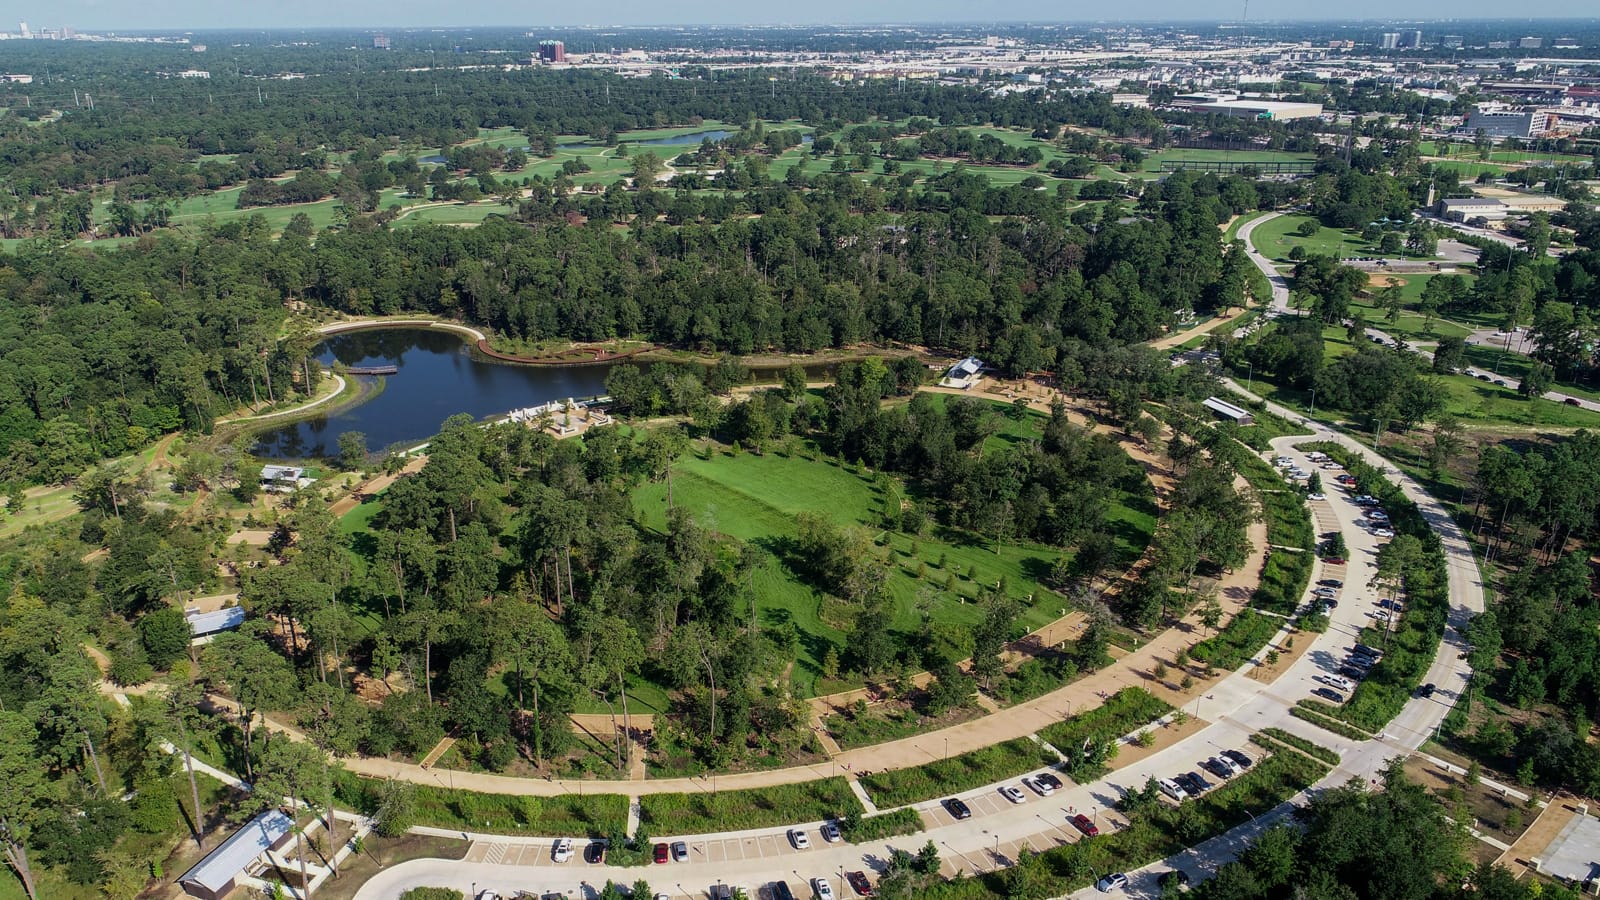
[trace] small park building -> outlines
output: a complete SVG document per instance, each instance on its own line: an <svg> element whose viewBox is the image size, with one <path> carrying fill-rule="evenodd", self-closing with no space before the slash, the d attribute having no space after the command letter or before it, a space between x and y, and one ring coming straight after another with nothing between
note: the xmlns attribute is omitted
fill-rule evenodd
<svg viewBox="0 0 1600 900"><path fill-rule="evenodd" d="M1249 411L1213 396L1203 401L1203 406L1210 411L1219 419L1232 422L1242 427L1254 424L1253 416Z"/></svg>
<svg viewBox="0 0 1600 900"><path fill-rule="evenodd" d="M187 895L205 900L218 900L233 891L240 876L253 876L265 866L261 859L262 855L286 843L293 829L293 822L280 810L270 810L255 817L229 837L180 878L179 884Z"/></svg>

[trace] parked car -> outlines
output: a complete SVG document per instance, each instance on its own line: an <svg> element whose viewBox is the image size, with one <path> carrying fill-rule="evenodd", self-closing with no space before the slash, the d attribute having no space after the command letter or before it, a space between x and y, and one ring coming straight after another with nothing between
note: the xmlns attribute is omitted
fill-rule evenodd
<svg viewBox="0 0 1600 900"><path fill-rule="evenodd" d="M500 896L496 891L485 889L477 894L476 900L501 900Z"/></svg>
<svg viewBox="0 0 1600 900"><path fill-rule="evenodd" d="M788 833L789 839L791 843L796 850L804 850L809 849L810 845L808 836L802 829L791 829Z"/></svg>
<svg viewBox="0 0 1600 900"><path fill-rule="evenodd" d="M1039 778L1031 776L1026 776L1021 779L1022 784L1030 790L1041 796L1051 796L1056 790L1045 783Z"/></svg>
<svg viewBox="0 0 1600 900"><path fill-rule="evenodd" d="M842 837L837 824L833 822L824 822L820 829L822 837L825 841L831 843L840 841Z"/></svg>
<svg viewBox="0 0 1600 900"><path fill-rule="evenodd" d="M1312 693L1329 701L1338 704L1342 704L1345 700L1343 695L1329 688L1321 687L1312 691Z"/></svg>
<svg viewBox="0 0 1600 900"><path fill-rule="evenodd" d="M1356 643L1351 648L1351 652L1365 656L1381 659L1384 653L1380 650L1372 647L1363 643Z"/></svg>
<svg viewBox="0 0 1600 900"><path fill-rule="evenodd" d="M1027 798L1025 793L1019 788L1009 785L1004 785L999 788L999 793L1009 801L1014 804L1019 804L1025 802Z"/></svg>
<svg viewBox="0 0 1600 900"><path fill-rule="evenodd" d="M1378 606L1383 609L1399 612L1403 611L1404 605L1397 601L1386 598L1378 600Z"/></svg>
<svg viewBox="0 0 1600 900"><path fill-rule="evenodd" d="M825 878L822 877L812 878L811 883L817 900L835 900L835 896L830 882Z"/></svg>
<svg viewBox="0 0 1600 900"><path fill-rule="evenodd" d="M1212 757L1200 762L1201 767L1220 778L1226 779L1236 774L1231 764L1219 757Z"/></svg>
<svg viewBox="0 0 1600 900"><path fill-rule="evenodd" d="M1323 579L1317 582L1320 587L1324 587L1336 589L1343 587L1343 582L1338 579Z"/></svg>
<svg viewBox="0 0 1600 900"><path fill-rule="evenodd" d="M972 814L969 806L958 798L949 798L942 802L948 812L957 820L964 820L970 818Z"/></svg>
<svg viewBox="0 0 1600 900"><path fill-rule="evenodd" d="M584 861L588 864L601 864L605 861L607 846L607 842L603 840L595 840L587 844L584 853Z"/></svg>
<svg viewBox="0 0 1600 900"><path fill-rule="evenodd" d="M1561 401L1566 405L1577 407L1582 405L1578 398L1568 397Z"/></svg>
<svg viewBox="0 0 1600 900"><path fill-rule="evenodd" d="M552 858L555 863L565 863L571 859L573 851L573 841L569 838L560 838L554 843L552 851Z"/></svg>
<svg viewBox="0 0 1600 900"><path fill-rule="evenodd" d="M1341 666L1338 673L1353 680L1359 680L1365 677L1366 673L1365 671L1351 665L1346 664Z"/></svg>
<svg viewBox="0 0 1600 900"><path fill-rule="evenodd" d="M1185 777L1190 785L1193 785L1195 789L1190 792L1196 794L1203 793L1212 789L1215 786L1196 771L1185 772Z"/></svg>
<svg viewBox="0 0 1600 900"><path fill-rule="evenodd" d="M1324 563L1328 565L1345 565L1347 560L1343 557L1329 555L1323 558Z"/></svg>
<svg viewBox="0 0 1600 900"><path fill-rule="evenodd" d="M1126 887L1128 880L1127 876L1123 873L1110 873L1099 880L1096 884L1096 890L1102 893L1109 893L1114 890Z"/></svg>
<svg viewBox="0 0 1600 900"><path fill-rule="evenodd" d="M864 871L847 871L846 877L852 889L861 897L875 897L875 890L870 880Z"/></svg>
<svg viewBox="0 0 1600 900"><path fill-rule="evenodd" d="M1337 597L1338 590L1330 587L1317 587L1312 592L1313 596L1321 598L1332 598Z"/></svg>
<svg viewBox="0 0 1600 900"><path fill-rule="evenodd" d="M1161 792L1173 800L1180 803L1189 797L1188 792L1173 779L1162 779L1158 781L1158 786Z"/></svg>
<svg viewBox="0 0 1600 900"><path fill-rule="evenodd" d="M1237 750L1225 750L1222 754L1238 766L1242 770L1248 769L1254 764L1249 756Z"/></svg>
<svg viewBox="0 0 1600 900"><path fill-rule="evenodd" d="M1099 835L1098 828L1088 816L1080 813L1073 816L1070 820L1071 824L1084 835L1088 837L1095 837Z"/></svg>
<svg viewBox="0 0 1600 900"><path fill-rule="evenodd" d="M1418 696L1425 699L1430 698L1436 693L1436 685L1432 683L1426 683L1419 687L1418 692Z"/></svg>
<svg viewBox="0 0 1600 900"><path fill-rule="evenodd" d="M686 862L689 858L689 850L686 842L679 841L672 844L672 854L674 862Z"/></svg>
<svg viewBox="0 0 1600 900"><path fill-rule="evenodd" d="M1324 674L1313 675L1314 680L1326 685L1337 690L1349 691L1353 689L1351 683L1345 678L1337 676Z"/></svg>
<svg viewBox="0 0 1600 900"><path fill-rule="evenodd" d="M1063 784L1059 778L1049 772L1044 772L1034 777L1039 783L1049 788L1053 791L1062 789Z"/></svg>
<svg viewBox="0 0 1600 900"><path fill-rule="evenodd" d="M773 900L795 900L793 893L786 882L781 880L772 882L769 886L769 894Z"/></svg>
<svg viewBox="0 0 1600 900"><path fill-rule="evenodd" d="M1377 528L1372 531L1373 536L1382 539L1390 539L1396 536L1396 533L1392 530L1388 528Z"/></svg>
<svg viewBox="0 0 1600 900"><path fill-rule="evenodd" d="M1319 492L1315 492L1307 495L1307 499L1313 501L1322 501L1326 500L1326 495Z"/></svg>
<svg viewBox="0 0 1600 900"><path fill-rule="evenodd" d="M667 843L662 842L654 844L653 849L653 860L655 864L667 864L670 860L670 849Z"/></svg>

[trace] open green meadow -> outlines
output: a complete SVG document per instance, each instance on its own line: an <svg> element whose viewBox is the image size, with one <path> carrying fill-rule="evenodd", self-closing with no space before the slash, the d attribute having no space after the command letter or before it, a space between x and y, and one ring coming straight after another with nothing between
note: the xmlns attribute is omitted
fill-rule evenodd
<svg viewBox="0 0 1600 900"><path fill-rule="evenodd" d="M1430 279L1439 276L1405 274L1393 276L1400 290L1403 307L1397 321L1388 321L1389 310L1375 304L1375 294L1387 285L1382 280L1367 287L1368 296L1355 298L1350 305L1351 314L1362 313L1368 325L1412 343L1423 341L1435 341L1445 336L1465 337L1474 331L1472 327L1434 315L1430 323L1428 317L1417 311L1422 292ZM1464 282L1470 287L1474 276L1461 275Z"/></svg>
<svg viewBox="0 0 1600 900"><path fill-rule="evenodd" d="M920 627L919 598L928 597L936 626L970 626L981 614L973 599L1003 578L1008 592L1026 606L1020 622L1031 630L1057 618L1068 609L1065 599L1039 586L1039 581L1067 552L1041 545L995 544L955 529L932 525L921 538L881 529L882 490L876 473L857 471L853 465L829 458L811 444L757 454L735 453L711 443L679 459L673 474L674 503L691 511L699 525L738 539L769 553L755 572L758 618L766 628L791 622L801 633L799 661L792 676L796 692L804 697L817 693L822 661L829 649L840 651L853 620L853 609L800 580L780 559L788 540L796 534L795 516L803 511L825 516L840 526L865 528L876 540L872 551L891 569L887 583L895 630L910 632ZM1108 525L1115 535L1124 566L1142 552L1154 524L1154 509L1144 500L1129 500L1113 507ZM635 493L635 507L647 528L665 528L665 482L644 484ZM1006 428L989 439L991 448L1037 435L1039 416L1023 422L1006 421Z"/></svg>
<svg viewBox="0 0 1600 900"><path fill-rule="evenodd" d="M1251 237L1256 250L1269 258L1279 262L1288 263L1291 250L1296 246L1303 247L1308 255L1327 255L1339 257L1368 256L1377 254L1375 245L1362 240L1358 234L1342 230L1323 227L1312 237L1303 237L1294 232L1306 222L1315 222L1314 217L1301 215L1284 215L1263 223L1253 230Z"/></svg>

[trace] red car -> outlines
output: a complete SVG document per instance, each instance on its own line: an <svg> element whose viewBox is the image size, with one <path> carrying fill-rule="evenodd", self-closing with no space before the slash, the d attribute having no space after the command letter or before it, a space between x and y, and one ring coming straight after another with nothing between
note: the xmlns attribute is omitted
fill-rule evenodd
<svg viewBox="0 0 1600 900"><path fill-rule="evenodd" d="M846 877L853 890L861 897L875 897L875 891L867 875L862 871L852 871L846 873Z"/></svg>
<svg viewBox="0 0 1600 900"><path fill-rule="evenodd" d="M669 862L669 846L665 843L656 843L653 847L653 856L655 864L665 864Z"/></svg>
<svg viewBox="0 0 1600 900"><path fill-rule="evenodd" d="M1081 832L1088 837L1096 837L1099 833L1098 828L1088 816L1081 814L1077 814L1071 819L1071 823Z"/></svg>

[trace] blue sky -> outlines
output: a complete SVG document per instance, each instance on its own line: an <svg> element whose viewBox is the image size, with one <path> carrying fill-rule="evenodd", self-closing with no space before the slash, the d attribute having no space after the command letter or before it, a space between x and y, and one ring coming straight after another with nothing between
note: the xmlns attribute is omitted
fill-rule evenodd
<svg viewBox="0 0 1600 900"><path fill-rule="evenodd" d="M1240 12L1241 0L1146 0L1133 6L1069 0L1009 0L1003 3L966 0L815 0L761 3L725 0L614 0L597 4L539 2L535 0L463 0L453 3L436 0L77 0L0 0L0 28L11 30L24 18L33 28L69 25L82 29L266 27L335 27L521 25L649 25L683 23L743 24L914 21L1094 21L1111 13L1143 20L1234 19ZM1336 7L1308 5L1302 0L1251 0L1251 20L1342 17L1347 18L1450 18L1501 17L1508 13L1506 4L1479 0L1347 0ZM1516 11L1551 18L1594 17L1593 0L1545 0Z"/></svg>

